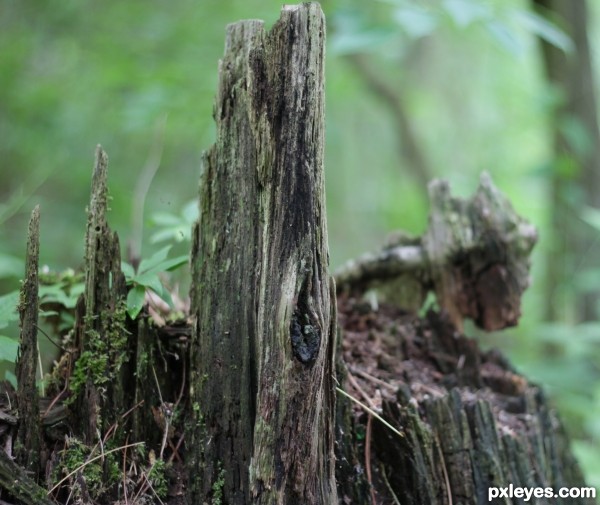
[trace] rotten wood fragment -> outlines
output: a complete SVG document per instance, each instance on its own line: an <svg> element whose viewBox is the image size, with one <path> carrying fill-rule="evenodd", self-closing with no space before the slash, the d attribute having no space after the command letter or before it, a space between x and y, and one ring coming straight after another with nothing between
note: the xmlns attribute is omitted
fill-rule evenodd
<svg viewBox="0 0 600 505"><path fill-rule="evenodd" d="M32 213L29 224L26 257L26 271L21 290L19 306L21 329L18 356L16 366L18 415L19 419L15 449L17 462L37 477L40 469L42 442L38 393L36 380L38 364L38 353L37 330L39 303L38 293L39 289L38 271L39 267L39 227L40 217L39 206L36 206Z"/></svg>
<svg viewBox="0 0 600 505"><path fill-rule="evenodd" d="M24 468L16 463L2 450L0 450L0 488L3 492L8 493L24 505L55 505L55 502L48 498L46 490L39 486L35 482Z"/></svg>
<svg viewBox="0 0 600 505"><path fill-rule="evenodd" d="M515 212L510 203L495 186L488 174L482 174L478 189L472 198L464 200L451 196L448 182L441 180L434 181L429 185L430 211L428 231L420 238L401 237L381 251L348 263L336 273L337 291L379 289L406 309L419 310L429 290L435 293L439 306L445 310L458 329L462 329L464 318L470 318L481 328L490 331L516 325L520 316L520 298L529 283L529 256L537 238L536 229Z"/></svg>
<svg viewBox="0 0 600 505"><path fill-rule="evenodd" d="M335 296L329 274L323 174L324 112L324 17L317 3L283 7L280 20L266 33L261 21L244 21L228 26L225 54L220 64L220 82L216 101L217 143L204 155L201 191L201 217L193 236L191 310L197 321L191 341L191 422L186 439L191 503L216 501L215 482L222 482L217 495L227 504L336 503L333 448L334 393L333 358L335 327Z"/></svg>

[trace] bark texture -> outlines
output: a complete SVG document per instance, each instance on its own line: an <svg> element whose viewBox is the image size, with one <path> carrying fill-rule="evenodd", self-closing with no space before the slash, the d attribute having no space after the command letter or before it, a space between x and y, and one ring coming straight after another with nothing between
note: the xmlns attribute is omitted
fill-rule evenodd
<svg viewBox="0 0 600 505"><path fill-rule="evenodd" d="M98 145L93 173L87 226L85 259L86 265L85 292L78 309L76 328L76 339L79 346L79 354L76 366L80 377L86 379L75 392L82 415L78 416L84 441L89 444L95 443L101 433L113 423L118 415L126 411L131 403L126 400L124 376L125 364L129 359L129 334L125 326L126 317L125 310L125 277L121 270L119 239L116 233L112 232L107 222L108 200L107 178L108 170L108 156Z"/></svg>
<svg viewBox="0 0 600 505"><path fill-rule="evenodd" d="M39 258L39 231L40 216L39 207L35 207L32 213L29 225L26 258L26 266L25 279L22 286L19 308L21 324L21 332L18 358L16 368L16 374L18 382L18 389L17 393L19 418L16 449L16 461L36 476L40 469L42 442L40 423L40 415L36 377L38 358L37 328L39 304L38 298L39 284L38 278Z"/></svg>
<svg viewBox="0 0 600 505"><path fill-rule="evenodd" d="M192 265L193 271L192 312L196 319L191 351L191 429L187 437L190 502L197 503L220 499L229 504L336 503L333 448L334 391L333 360L335 325L335 291L329 274L323 172L324 110L323 68L325 27L323 15L317 3L283 7L280 19L267 34L261 21L244 21L228 26L225 54L220 64L220 81L214 114L217 125L217 143L204 155L201 188L201 217L193 237Z"/></svg>
<svg viewBox="0 0 600 505"><path fill-rule="evenodd" d="M3 450L0 450L0 490L7 492L21 503L25 505L52 505L56 503L47 497L47 491L36 484L35 480L31 478L27 470L13 461Z"/></svg>

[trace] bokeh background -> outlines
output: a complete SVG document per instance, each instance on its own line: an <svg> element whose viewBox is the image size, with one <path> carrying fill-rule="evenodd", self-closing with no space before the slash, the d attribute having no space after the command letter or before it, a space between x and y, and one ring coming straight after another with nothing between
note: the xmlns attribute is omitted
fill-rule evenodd
<svg viewBox="0 0 600 505"><path fill-rule="evenodd" d="M328 23L326 111L327 119L326 173L330 248L333 268L365 251L379 248L392 230L402 229L418 235L426 229L428 208L426 182L435 176L449 179L456 194L466 196L475 190L481 171L488 171L519 212L538 227L541 239L533 254L532 286L524 297L524 314L519 328L478 338L508 354L519 370L544 386L566 422L576 452L591 484L600 486L600 321L596 292L600 290L600 146L597 120L600 2L580 0L322 0ZM15 290L22 276L27 220L32 208L40 203L42 215L41 263L56 271L81 267L89 186L95 145L101 143L110 157L111 225L120 233L124 257L148 255L169 242L179 254L187 253L189 225L194 218L201 154L215 139L212 109L226 24L243 18L261 18L269 26L278 18L281 4L270 0L90 1L35 2L0 0L0 294ZM0 332L16 339L14 323Z"/></svg>

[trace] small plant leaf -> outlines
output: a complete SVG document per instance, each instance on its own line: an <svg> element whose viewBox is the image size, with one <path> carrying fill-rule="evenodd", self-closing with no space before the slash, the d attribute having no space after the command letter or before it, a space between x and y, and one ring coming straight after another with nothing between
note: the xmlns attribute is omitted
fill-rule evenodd
<svg viewBox="0 0 600 505"><path fill-rule="evenodd" d="M409 37L416 39L430 35L438 26L439 20L435 13L419 6L411 4L395 9L392 16L394 20L403 30Z"/></svg>
<svg viewBox="0 0 600 505"><path fill-rule="evenodd" d="M71 309L75 307L79 296L84 290L84 286L83 283L79 283L70 287L70 292L67 294L64 286L60 284L44 285L40 286L39 291L40 303L57 303L62 305L66 308Z"/></svg>
<svg viewBox="0 0 600 505"><path fill-rule="evenodd" d="M582 211L581 216L582 220L594 228L600 231L600 210L593 207L588 206Z"/></svg>
<svg viewBox="0 0 600 505"><path fill-rule="evenodd" d="M17 306L19 299L19 291L15 291L4 295L0 297L0 329L6 327L10 322L18 320L19 316L18 317Z"/></svg>
<svg viewBox="0 0 600 505"><path fill-rule="evenodd" d="M155 270L159 267L161 263L165 261L172 246L170 245L161 249L153 254L150 258L146 259L142 259L139 265L138 272L143 273L151 270Z"/></svg>
<svg viewBox="0 0 600 505"><path fill-rule="evenodd" d="M130 290L127 297L127 312L132 319L134 319L138 316L142 309L144 304L145 294L146 289L145 286L139 285L135 285Z"/></svg>
<svg viewBox="0 0 600 505"><path fill-rule="evenodd" d="M17 380L16 376L12 371L8 370L6 370L4 376L5 380L7 380L15 389L17 386Z"/></svg>
<svg viewBox="0 0 600 505"><path fill-rule="evenodd" d="M574 47L573 43L569 36L556 25L546 19L533 11L519 9L515 14L515 18L526 30L565 52L569 53L573 51Z"/></svg>
<svg viewBox="0 0 600 505"><path fill-rule="evenodd" d="M18 278L22 273L24 269L23 261L13 256L4 253L0 253L0 278Z"/></svg>
<svg viewBox="0 0 600 505"><path fill-rule="evenodd" d="M474 22L485 19L490 18L490 11L489 6L477 0L444 0L442 3L444 9L458 27L465 28Z"/></svg>
<svg viewBox="0 0 600 505"><path fill-rule="evenodd" d="M121 269L126 279L126 283L130 283L135 276L135 271L133 267L133 266L128 263L123 261L121 264Z"/></svg>
<svg viewBox="0 0 600 505"><path fill-rule="evenodd" d="M160 296L161 296L164 290L163 286L157 274L152 272L144 273L140 275L135 277L135 283L137 284L151 289L155 292Z"/></svg>
<svg viewBox="0 0 600 505"><path fill-rule="evenodd" d="M11 362L15 362L17 357L18 347L19 345L17 341L9 337L0 334L0 360L3 360Z"/></svg>
<svg viewBox="0 0 600 505"><path fill-rule="evenodd" d="M188 262L189 258L187 255L184 255L173 258L169 258L164 261L145 271L144 273L152 273L157 274L161 272L171 271L176 269L184 265Z"/></svg>
<svg viewBox="0 0 600 505"><path fill-rule="evenodd" d="M502 21L493 18L492 20L486 21L484 25L487 32L502 48L512 55L518 57L522 55L524 49L523 45L514 29Z"/></svg>

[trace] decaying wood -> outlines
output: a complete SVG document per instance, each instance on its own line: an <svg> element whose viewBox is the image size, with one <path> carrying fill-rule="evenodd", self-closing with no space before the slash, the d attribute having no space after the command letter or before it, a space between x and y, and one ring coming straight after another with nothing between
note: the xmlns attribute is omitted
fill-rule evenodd
<svg viewBox="0 0 600 505"><path fill-rule="evenodd" d="M36 484L27 471L21 466L16 463L2 450L0 450L0 489L9 493L21 503L25 505L52 505L55 503L48 498L46 490Z"/></svg>
<svg viewBox="0 0 600 505"><path fill-rule="evenodd" d="M323 175L324 99L323 79L324 19L317 3L283 7L280 19L267 34L261 21L245 21L228 26L225 54L220 64L220 81L214 114L217 124L217 143L204 155L201 189L201 217L193 239L192 264L193 268L192 313L197 317L191 352L191 428L187 437L190 502L201 503L221 498L226 504L336 503L333 444L334 397L333 360L335 325L335 295L329 275Z"/></svg>
<svg viewBox="0 0 600 505"><path fill-rule="evenodd" d="M82 301L78 306L76 329L76 339L79 346L79 356L76 365L86 378L81 390L73 392L78 396L77 403L81 414L78 418L84 441L89 444L95 443L100 435L118 416L129 408L130 402L126 400L126 392L123 376L130 349L125 322L125 279L121 269L119 240L117 234L111 231L107 221L108 201L107 177L108 171L108 157L99 145L96 152L88 214L85 260L86 264L85 289Z"/></svg>
<svg viewBox="0 0 600 505"><path fill-rule="evenodd" d="M371 443L363 436L367 430L369 414L342 396L338 397L337 439L338 451L337 479L341 503L371 503L367 493L373 485L377 503L388 503L445 505L452 504L475 505L488 502L488 492L491 487L551 488L555 493L562 487L586 487L581 471L569 448L568 441L558 415L549 404L541 389L516 372L498 352L482 352L474 340L459 334L448 320L432 312L420 319L384 303L375 312L367 303L342 297L339 309L343 340L339 366L344 371L338 376L342 387L354 397L369 405L400 434L373 418ZM549 502L592 505L596 500L582 497ZM492 503L522 503L518 500L499 500ZM371 467L371 482L368 481L367 464Z"/></svg>
<svg viewBox="0 0 600 505"><path fill-rule="evenodd" d="M485 353L457 330L467 316L488 330L516 324L520 296L528 281L528 256L535 241L535 229L518 216L485 175L475 196L467 202L451 197L446 182L430 185L432 208L429 229L421 239L402 237L397 243L350 266L340 273L340 350L334 371L335 338L338 320L335 284L329 274L323 174L323 83L324 19L318 4L284 7L281 18L267 34L258 20L229 26L215 110L217 142L203 157L200 221L194 226L192 245L191 327L186 321L156 329L144 313L134 322L125 316L125 277L121 271L119 241L107 224L107 156L97 149L86 239L85 290L76 307L75 348L69 350L56 397L41 399L41 417L35 390L37 293L38 211L34 211L30 228L26 279L21 307L22 331L19 370L19 420L15 418L8 389L0 397L0 434L9 453L14 426L19 423L17 455L32 475L0 450L0 486L21 503L51 503L34 481L40 477L39 460L31 451L42 428L50 452L46 477L55 483L71 447L87 446L70 473L54 486L53 497L66 500L77 489L77 501L133 503L152 487L148 477L158 458L173 462L186 458L188 503L269 504L401 503L405 505L485 504L489 486L580 487L585 485L556 413L549 407L540 389L518 373L497 353ZM428 289L436 293L443 312L421 319L390 304L370 304L352 296L379 283L391 284L402 305L418 309ZM123 478L91 495L83 472L86 464L122 450ZM183 501L184 478L174 473L168 503ZM144 442L147 453L140 457L127 450ZM335 401L336 375L347 395ZM110 476L107 462L102 460L102 478ZM179 404L188 406L183 417ZM588 505L594 501L568 501Z"/></svg>
<svg viewBox="0 0 600 505"><path fill-rule="evenodd" d="M40 470L42 442L36 373L38 366L38 353L37 330L39 304L38 299L39 283L38 279L39 257L39 229L40 217L39 206L36 206L32 213L29 225L26 258L26 267L25 278L22 285L19 306L21 329L18 358L16 368L16 374L18 383L17 398L19 419L15 452L17 462L36 476Z"/></svg>
<svg viewBox="0 0 600 505"><path fill-rule="evenodd" d="M400 305L408 309L420 308L428 290L435 292L439 306L446 311L457 328L462 328L464 318L471 318L479 327L490 331L516 325L520 316L520 298L529 283L529 255L537 239L536 229L515 212L510 203L493 184L489 176L483 173L477 191L473 197L467 200L452 197L448 183L444 181L435 181L430 184L429 191L431 209L428 230L421 238L402 237L395 243L374 254L369 254L344 266L336 275L338 290L357 289L362 290L383 285L388 285L387 293L394 291L393 296Z"/></svg>

